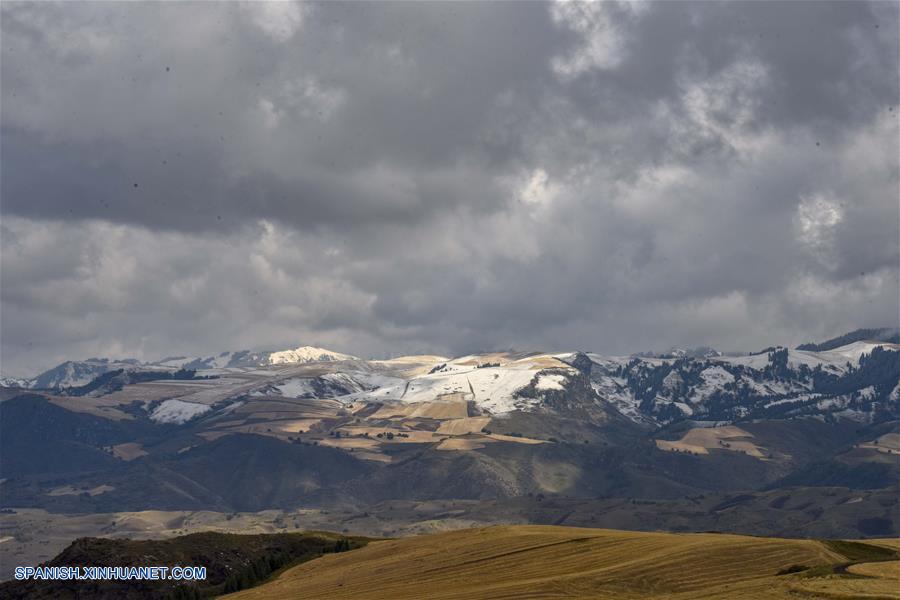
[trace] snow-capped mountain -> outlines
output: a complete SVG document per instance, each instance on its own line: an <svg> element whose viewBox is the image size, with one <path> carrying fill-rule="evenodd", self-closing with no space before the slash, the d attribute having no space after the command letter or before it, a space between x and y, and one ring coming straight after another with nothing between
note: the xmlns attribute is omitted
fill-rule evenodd
<svg viewBox="0 0 900 600"><path fill-rule="evenodd" d="M334 399L348 406L356 402L415 404L454 399L471 403L476 412L495 416L553 410L614 410L639 425L658 426L683 420L734 422L756 418L783 419L807 416L872 422L900 411L900 346L891 342L858 340L820 351L776 347L744 355L724 355L709 348L627 356L610 356L577 352L557 354L499 352L448 359L437 356L404 357L383 361L363 361L346 354L309 346L270 352L226 352L207 358L171 357L152 363L98 359L66 362L19 386L40 389L64 390L67 394L103 395L134 382L199 376L225 378L254 373L265 376L265 381L230 395L222 390L222 399L241 395L312 399ZM292 368L312 363L331 364L324 373L319 369L312 375ZM97 379L116 375L109 383Z"/></svg>
<svg viewBox="0 0 900 600"><path fill-rule="evenodd" d="M99 376L114 370L167 370L175 371L181 369L199 371L232 368L246 368L334 361L355 360L355 357L325 349L311 346L301 346L293 349L274 351L252 352L247 350L232 352L224 352L215 356L203 358L179 356L171 356L158 361L141 362L135 359L114 360L103 358L95 358L79 361L67 361L42 373L33 379L24 379L2 378L0 385L7 387L16 387L38 389L59 389L85 386Z"/></svg>
<svg viewBox="0 0 900 600"><path fill-rule="evenodd" d="M597 394L613 404L622 413L636 421L659 424L682 420L733 421L751 418L786 418L809 415L849 418L862 421L872 421L879 411L897 411L896 400L900 378L900 346L890 343L857 341L831 350L817 352L774 347L762 352L743 356L718 356L706 358L673 357L669 358L589 356L592 362L591 381Z"/></svg>
<svg viewBox="0 0 900 600"><path fill-rule="evenodd" d="M413 405L456 398L467 400L481 413L500 417L517 412L538 412L610 407L636 423L654 426L685 420L733 422L757 418L780 419L809 416L831 419L845 418L867 423L900 412L900 346L888 343L859 341L821 353L776 347L744 356L670 356L665 358L641 356L616 357L582 353L546 354L499 353L447 359L436 357L416 357L360 363L312 378L300 377L268 385L257 394L285 397L334 399L346 405L361 402Z"/></svg>
<svg viewBox="0 0 900 600"><path fill-rule="evenodd" d="M337 361L354 360L355 357L312 346L302 346L295 349L273 352L269 353L268 358L268 363L273 365L284 364Z"/></svg>
<svg viewBox="0 0 900 600"><path fill-rule="evenodd" d="M800 505L802 486L844 486L868 490L896 485L898 472L896 426L900 413L900 345L859 340L821 352L775 348L741 356L608 356L584 353L494 352L451 358L427 355L377 360L336 360L337 352L318 362L274 362L270 353L226 353L198 361L199 371L181 368L199 359L172 356L153 365L127 362L81 386L25 394L4 390L0 406L3 447L16 449L1 461L5 505L74 511L209 510L252 511L296 505L337 506L348 498L359 507L396 500L424 502L458 497L467 501L548 495L578 498L622 498L621 506L636 506L635 498L720 496L700 513L720 515L714 508L757 489L778 488ZM857 491L835 499L863 515L887 513L889 505L857 503ZM89 490L104 484L102 497L89 494L58 495L58 489ZM317 348L284 355L300 361L324 356ZM766 523L772 518L773 495L761 505ZM77 367L71 363L58 370L75 383ZM111 367L101 361L87 361L97 369ZM641 505L641 519L654 510Z"/></svg>
<svg viewBox="0 0 900 600"><path fill-rule="evenodd" d="M355 357L326 349L312 346L301 346L297 348L275 351L252 352L247 350L224 352L218 355L204 358L170 357L153 364L196 370L235 368L246 367L262 367L272 365L280 365L351 360L355 360Z"/></svg>
<svg viewBox="0 0 900 600"><path fill-rule="evenodd" d="M0 387L13 388L28 388L31 380L27 379L20 378L6 377L0 377Z"/></svg>
<svg viewBox="0 0 900 600"><path fill-rule="evenodd" d="M131 369L142 366L140 362L134 359L114 360L103 358L92 358L81 361L67 361L42 373L32 380L22 380L23 387L39 389L56 389L82 386L89 383L99 376L107 372L119 369Z"/></svg>

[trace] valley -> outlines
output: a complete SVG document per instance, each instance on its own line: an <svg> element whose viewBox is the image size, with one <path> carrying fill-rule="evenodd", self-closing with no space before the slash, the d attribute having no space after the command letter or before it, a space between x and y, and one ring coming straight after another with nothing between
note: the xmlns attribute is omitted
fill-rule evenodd
<svg viewBox="0 0 900 600"><path fill-rule="evenodd" d="M576 498L540 494L490 500L395 500L357 506L335 506L241 512L144 510L135 512L57 513L35 508L20 508L0 515L0 580L10 578L12 567L19 564L38 564L52 558L76 538L99 536L117 539L160 539L207 531L248 534L326 531L380 537L403 537L483 526L527 523L595 528L614 528L642 531L753 533L757 535L793 538L853 538L894 535L898 512L895 489L867 490L803 487L736 494L702 494L678 499Z"/></svg>

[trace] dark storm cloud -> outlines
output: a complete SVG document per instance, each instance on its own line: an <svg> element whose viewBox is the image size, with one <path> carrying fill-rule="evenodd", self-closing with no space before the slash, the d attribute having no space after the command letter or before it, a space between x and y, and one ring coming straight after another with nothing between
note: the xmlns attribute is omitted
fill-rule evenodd
<svg viewBox="0 0 900 600"><path fill-rule="evenodd" d="M203 229L218 225L202 217L213 211L236 219L275 218L299 227L322 221L336 226L374 220L418 219L461 203L488 209L502 202L481 165L508 162L514 147L481 139L490 130L495 98L503 92L534 94L541 80L551 77L545 60L553 49L534 40L556 37L542 5L370 5L350 3L307 7L302 29L288 40L267 37L239 5L180 6L87 4L78 9L96 16L78 20L101 51L57 45L61 30L72 26L66 7L8 9L4 16L9 38L3 87L17 90L8 100L3 175L8 191L5 211L36 217L99 217L160 227ZM211 21L210 29L199 29L197 43L167 43L167 36L194 33L165 31L173 19L191 20L199 11ZM157 203L175 202L183 212L158 210ZM467 179L440 180L448 170ZM33 25L35 11L41 13L42 30ZM469 186L476 191L465 198L460 192ZM136 24L149 24L151 33L142 32ZM71 202L73 189L82 201Z"/></svg>
<svg viewBox="0 0 900 600"><path fill-rule="evenodd" d="M313 343L363 355L415 351L461 352L492 347L584 348L622 352L680 344L714 344L729 349L814 339L859 326L892 324L898 321L898 7L890 3L320 3L7 3L2 7L2 342L4 371L28 373L64 358L92 354L143 356Z"/></svg>

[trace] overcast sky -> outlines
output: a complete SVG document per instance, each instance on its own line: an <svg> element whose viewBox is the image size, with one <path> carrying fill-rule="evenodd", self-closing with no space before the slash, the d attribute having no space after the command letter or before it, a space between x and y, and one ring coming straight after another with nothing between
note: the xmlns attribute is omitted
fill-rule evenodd
<svg viewBox="0 0 900 600"><path fill-rule="evenodd" d="M2 374L29 375L66 359L99 356L143 358L317 345L366 357L415 352L459 354L481 349L580 349L614 353L703 344L734 351L823 339L858 327L897 325L900 257L898 89L898 4L894 2L530 3L24 3L2 2L2 314Z"/></svg>

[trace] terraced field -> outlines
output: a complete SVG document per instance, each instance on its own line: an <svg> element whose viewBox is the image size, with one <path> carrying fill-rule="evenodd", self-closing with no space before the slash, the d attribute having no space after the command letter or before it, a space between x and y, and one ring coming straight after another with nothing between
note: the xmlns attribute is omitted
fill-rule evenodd
<svg viewBox="0 0 900 600"><path fill-rule="evenodd" d="M540 526L499 526L377 542L350 553L328 556L290 569L268 584L230 596L234 599L325 598L494 598L651 598L655 599L862 598L900 598L900 587L892 562L860 563L847 574L838 566L857 561L836 550L835 546L813 540L796 540L715 534L673 534Z"/></svg>

